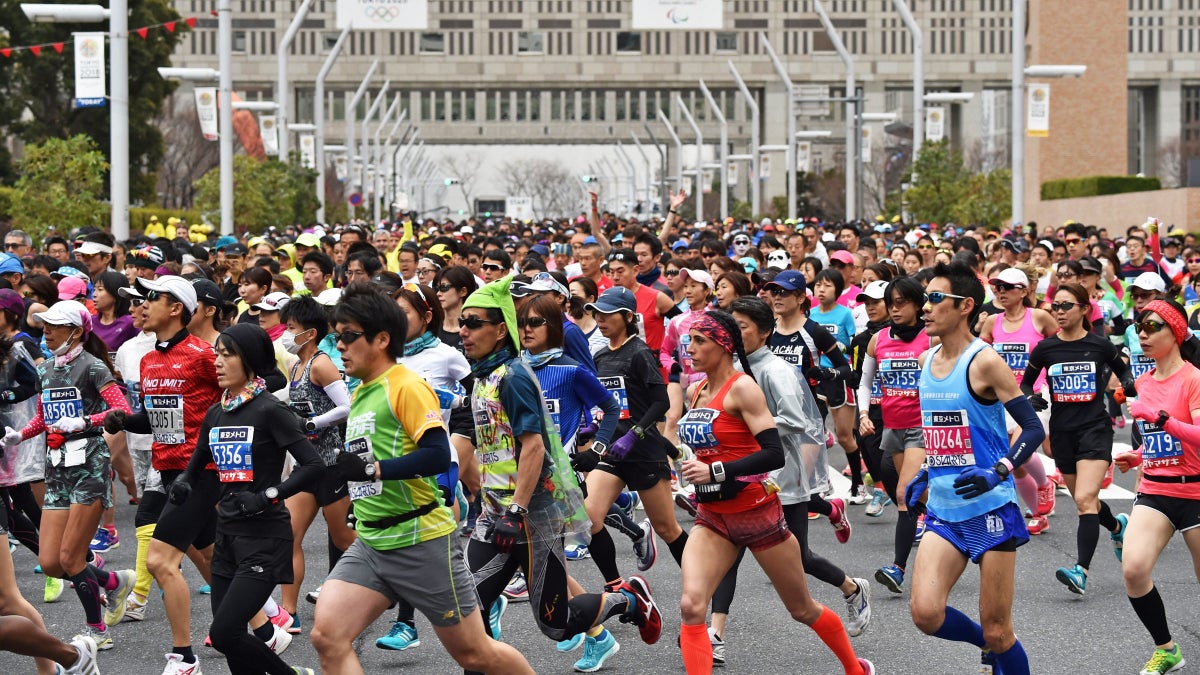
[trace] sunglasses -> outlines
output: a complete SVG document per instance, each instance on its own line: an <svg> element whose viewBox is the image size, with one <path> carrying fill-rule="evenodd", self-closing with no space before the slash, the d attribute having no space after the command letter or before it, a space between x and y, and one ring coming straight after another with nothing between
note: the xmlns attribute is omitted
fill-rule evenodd
<svg viewBox="0 0 1200 675"><path fill-rule="evenodd" d="M437 286L437 290L444 293L452 290L455 288L452 284L446 283L442 283Z"/></svg>
<svg viewBox="0 0 1200 675"><path fill-rule="evenodd" d="M793 293L793 291L790 291L779 286L771 286L765 289L772 297L780 297L789 295Z"/></svg>
<svg viewBox="0 0 1200 675"><path fill-rule="evenodd" d="M1145 320L1135 324L1136 332L1148 335L1154 335L1168 326L1165 322L1149 320Z"/></svg>
<svg viewBox="0 0 1200 675"><path fill-rule="evenodd" d="M8 242L3 245L6 250L15 250L21 247L23 244L19 242Z"/></svg>
<svg viewBox="0 0 1200 675"><path fill-rule="evenodd" d="M348 346L366 335L366 331L351 331L347 330L340 333L334 333L335 342L343 345Z"/></svg>
<svg viewBox="0 0 1200 675"><path fill-rule="evenodd" d="M1189 264L1200 264L1200 258L1188 258L1186 262Z"/></svg>
<svg viewBox="0 0 1200 675"><path fill-rule="evenodd" d="M523 329L527 327L532 328L538 328L546 326L549 323L547 319L543 317L531 317L527 318L517 318L517 325L519 329Z"/></svg>
<svg viewBox="0 0 1200 675"><path fill-rule="evenodd" d="M481 265L481 269L485 270L494 271L499 271L503 270L503 266L498 264L490 263L485 263Z"/></svg>
<svg viewBox="0 0 1200 675"><path fill-rule="evenodd" d="M966 299L966 296L957 295L936 291L925 294L926 301L930 304L936 305L941 303L947 299Z"/></svg>
<svg viewBox="0 0 1200 675"><path fill-rule="evenodd" d="M1079 276L1072 272L1067 271L1065 272L1059 272L1057 275L1059 279L1066 279L1075 278Z"/></svg>
<svg viewBox="0 0 1200 675"><path fill-rule="evenodd" d="M931 250L936 248L937 247L931 244L919 244L916 248L920 249Z"/></svg>
<svg viewBox="0 0 1200 675"><path fill-rule="evenodd" d="M161 298L168 298L177 302L179 301L168 293L155 290L150 290L146 292L145 298L147 302L154 302Z"/></svg>
<svg viewBox="0 0 1200 675"><path fill-rule="evenodd" d="M1083 240L1080 238L1067 238L1063 240L1067 246L1078 244Z"/></svg>
<svg viewBox="0 0 1200 675"><path fill-rule="evenodd" d="M1050 304L1050 310L1057 312L1065 312L1076 307L1082 307L1081 303L1063 301L1065 302L1056 302Z"/></svg>
<svg viewBox="0 0 1200 675"><path fill-rule="evenodd" d="M749 245L750 241L747 239L735 239L733 242L734 245Z"/></svg>
<svg viewBox="0 0 1200 675"><path fill-rule="evenodd" d="M500 322L484 319L474 316L470 316L468 317L459 317L459 325L473 331L481 328L486 324L496 325L502 322Z"/></svg>
<svg viewBox="0 0 1200 675"><path fill-rule="evenodd" d="M143 298L130 298L130 307L140 307L147 301Z"/></svg>
<svg viewBox="0 0 1200 675"><path fill-rule="evenodd" d="M717 257L717 254L713 253L703 253L702 256L705 259L709 259Z"/></svg>
<svg viewBox="0 0 1200 675"><path fill-rule="evenodd" d="M1012 284L1001 282L992 284L995 289L1000 292L1007 292L1022 287Z"/></svg>
<svg viewBox="0 0 1200 675"><path fill-rule="evenodd" d="M679 270L666 270L663 274L665 277L672 278L679 276Z"/></svg>

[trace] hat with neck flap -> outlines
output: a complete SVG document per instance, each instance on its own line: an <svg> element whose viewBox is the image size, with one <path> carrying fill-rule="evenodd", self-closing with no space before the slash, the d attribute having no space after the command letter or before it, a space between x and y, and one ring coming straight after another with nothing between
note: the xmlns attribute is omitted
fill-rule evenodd
<svg viewBox="0 0 1200 675"><path fill-rule="evenodd" d="M520 342L516 319L516 310L510 290L514 275L510 275L486 284L470 294L463 304L462 309L474 308L489 309L499 309L502 315L514 348L519 350Z"/></svg>

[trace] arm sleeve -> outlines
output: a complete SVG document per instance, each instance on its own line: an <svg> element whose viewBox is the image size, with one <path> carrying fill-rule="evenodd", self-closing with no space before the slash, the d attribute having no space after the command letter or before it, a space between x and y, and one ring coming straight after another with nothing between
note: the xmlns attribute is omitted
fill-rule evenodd
<svg viewBox="0 0 1200 675"><path fill-rule="evenodd" d="M620 415L620 407L614 395L603 386L595 376L590 373L581 370L576 373L575 383L579 398L586 410L598 406L604 414L596 435L596 440L606 445L610 444L615 434Z"/></svg>
<svg viewBox="0 0 1200 675"><path fill-rule="evenodd" d="M346 383L339 379L332 382L323 389L334 404L334 408L313 418L313 421L317 428L329 427L346 419L350 410L350 396Z"/></svg>
<svg viewBox="0 0 1200 675"><path fill-rule="evenodd" d="M755 435L755 439L762 449L743 458L723 463L727 477L734 477L766 473L783 467L785 463L785 457L780 436L778 430L770 427Z"/></svg>
<svg viewBox="0 0 1200 675"><path fill-rule="evenodd" d="M1121 357L1119 350L1109 342L1110 348L1107 363L1117 377L1122 386L1128 389L1135 389L1132 374L1127 363Z"/></svg>
<svg viewBox="0 0 1200 675"><path fill-rule="evenodd" d="M646 383L647 393L650 402L643 414L634 424L644 429L648 429L654 426L669 409L669 400L665 385L658 367L649 351L643 351L635 361L635 370L642 370L634 375L639 381Z"/></svg>
<svg viewBox="0 0 1200 675"><path fill-rule="evenodd" d="M183 474L182 478L192 484L195 479L213 459L208 440L210 431L213 425L212 418L214 410L210 409L206 414L201 426L195 447ZM164 488L170 487L164 484Z"/></svg>
<svg viewBox="0 0 1200 675"><path fill-rule="evenodd" d="M659 353L659 361L664 369L669 369L675 364L675 350L678 346L679 338L680 323L672 319L668 324L666 328L663 341Z"/></svg>
<svg viewBox="0 0 1200 675"><path fill-rule="evenodd" d="M43 413L41 396L39 394L38 403L35 415L25 426L22 430L22 440L27 440L41 434L47 430Z"/></svg>
<svg viewBox="0 0 1200 675"><path fill-rule="evenodd" d="M1044 366L1041 361L1041 356L1039 348L1035 347L1031 355L1019 385L1022 392L1027 396L1035 394L1033 387Z"/></svg>
<svg viewBox="0 0 1200 675"><path fill-rule="evenodd" d="M314 448L307 438L302 437L285 449L296 460L296 464L288 478L277 487L281 500L292 496L306 488L315 485L324 469L324 464Z"/></svg>
<svg viewBox="0 0 1200 675"><path fill-rule="evenodd" d="M1025 396L1018 396L1005 403L1005 408L1022 429L1006 457L1014 467L1020 466L1030 459L1045 439L1045 431L1031 404Z"/></svg>
<svg viewBox="0 0 1200 675"><path fill-rule="evenodd" d="M857 393L860 409L866 411L863 402L870 402L870 394L877 370L877 361L875 357L865 355L862 364L860 381L858 386ZM862 351L866 355L866 348Z"/></svg>
<svg viewBox="0 0 1200 675"><path fill-rule="evenodd" d="M380 479L385 480L402 480L428 476L435 476L446 473L451 465L451 450L448 436L444 428L436 427L426 431L417 442L417 449L413 452L396 458L379 461L380 469Z"/></svg>
<svg viewBox="0 0 1200 675"><path fill-rule="evenodd" d="M668 320L673 318L682 314L682 310L676 305L672 305L671 309L668 310L663 316Z"/></svg>
<svg viewBox="0 0 1200 675"><path fill-rule="evenodd" d="M144 408L141 412L129 414L125 419L124 430L130 433L143 434L148 434L152 432L149 422L147 413Z"/></svg>
<svg viewBox="0 0 1200 675"><path fill-rule="evenodd" d="M107 405L107 409L98 413L88 416L87 419L90 426L97 427L102 425L104 419L108 412L117 410L122 411L128 414L130 410L125 396L120 387L115 382L111 380L100 392L101 397Z"/></svg>
<svg viewBox="0 0 1200 675"><path fill-rule="evenodd" d="M839 344L835 341L831 350L824 352L824 355L829 358L833 368L838 372L840 380L845 381L849 380L852 372L848 361Z"/></svg>

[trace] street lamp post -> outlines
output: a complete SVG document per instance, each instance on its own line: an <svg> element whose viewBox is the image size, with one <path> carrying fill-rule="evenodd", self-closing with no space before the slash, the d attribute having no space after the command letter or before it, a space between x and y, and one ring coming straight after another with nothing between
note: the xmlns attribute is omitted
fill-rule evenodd
<svg viewBox="0 0 1200 675"><path fill-rule="evenodd" d="M316 192L319 205L316 214L317 223L325 223L326 197L325 174L326 170L325 155L325 81L344 45L352 28L350 24L341 31L337 40L331 49L315 80L314 98L315 158L317 175L316 182ZM376 66L372 65L369 74L374 72Z"/></svg>
<svg viewBox="0 0 1200 675"><path fill-rule="evenodd" d="M786 96L787 136L785 152L785 158L787 173L787 218L792 219L796 218L797 202L795 143L794 139L796 131L795 88L785 66L778 57L764 32L761 36L761 40L768 54L777 73L784 85Z"/></svg>
<svg viewBox="0 0 1200 675"><path fill-rule="evenodd" d="M353 189L357 177L357 170L354 166L356 110L358 104L365 94L367 87L379 64L379 60L374 60L361 82L345 111L346 122L345 143L348 149L349 171L348 180ZM350 219L354 218L355 210L354 205L348 205L348 211Z"/></svg>
<svg viewBox="0 0 1200 675"><path fill-rule="evenodd" d="M221 235L233 234L234 229L233 161L233 140L234 132L232 124L232 81L226 78L231 65L226 62L226 68L220 71L209 68L194 68L160 67L157 72L165 79L177 79L195 82L218 80L223 88L218 101L218 126L220 160L219 165L219 178ZM227 0L220 0L225 7L226 29L231 32L230 12ZM222 40L218 39L219 46Z"/></svg>
<svg viewBox="0 0 1200 675"><path fill-rule="evenodd" d="M658 118L666 128L671 139L675 147L676 155L676 172L675 181L677 190L683 190L683 167L682 142L664 111L660 108L657 112ZM668 192L666 204L670 204L670 195Z"/></svg>
<svg viewBox="0 0 1200 675"><path fill-rule="evenodd" d="M1025 150L1024 127L1025 47L1025 32L1027 8L1026 0L1013 0L1013 15L1011 29L1011 79L1010 106L1012 183L1011 188L1012 201L1011 208L1013 225L1024 222L1024 158Z"/></svg>
<svg viewBox="0 0 1200 675"><path fill-rule="evenodd" d="M639 153L643 159L646 173L645 194L648 202L649 212L654 212L653 204L654 188L654 184L652 166L651 160L640 141L636 133L631 131L631 136Z"/></svg>
<svg viewBox="0 0 1200 675"><path fill-rule="evenodd" d="M923 33L919 25L909 10L906 0L893 0L894 5L911 35L913 52L913 129L912 160L914 164L923 144L924 136L924 104L926 100L924 92L923 45Z"/></svg>
<svg viewBox="0 0 1200 675"><path fill-rule="evenodd" d="M660 161L659 166L660 190L661 198L660 207L664 209L669 202L670 194L668 183L675 179L668 178L669 164L669 155L667 150L664 150L663 145L659 143L648 122L644 122L643 127L646 132L650 142L658 153Z"/></svg>
<svg viewBox="0 0 1200 675"><path fill-rule="evenodd" d="M724 218L729 215L728 201L729 185L728 129L727 120L703 79L699 81L699 86L713 114L720 126L720 137L719 160L721 180L720 205L720 217Z"/></svg>
<svg viewBox="0 0 1200 675"><path fill-rule="evenodd" d="M695 162L696 181L695 188L696 210L696 221L704 221L703 200L704 189L703 180L703 138L701 130L695 121L690 111L684 102L680 94L676 93L676 102L685 119L695 134L695 143L697 156Z"/></svg>
<svg viewBox="0 0 1200 675"><path fill-rule="evenodd" d="M637 194L637 175L635 166L620 140L616 140L616 145L618 156L630 173L630 196L636 207L636 205L639 200Z"/></svg>
<svg viewBox="0 0 1200 675"><path fill-rule="evenodd" d="M380 221L380 186L383 173L381 162L382 157L381 138L381 133L399 106L402 97L397 93L394 98L393 102L386 110L373 136L372 151L372 164L375 168L374 177L371 187L371 191L373 211L373 221L376 226Z"/></svg>
<svg viewBox="0 0 1200 675"><path fill-rule="evenodd" d="M734 78L740 92L751 112L750 174L751 192L751 208L752 214L759 214L761 201L760 154L760 111L757 103L733 62L729 60L727 64L730 71Z"/></svg>
<svg viewBox="0 0 1200 675"><path fill-rule="evenodd" d="M384 84L374 98L361 123L361 131L360 152L362 159L361 192L365 200L369 192L367 179L372 162L369 131L370 122L386 99L390 88L390 80L385 80ZM364 209L364 211L373 215L371 211Z"/></svg>
<svg viewBox="0 0 1200 675"><path fill-rule="evenodd" d="M290 135L288 131L289 91L288 68L288 52L312 5L313 0L303 0L280 42L277 53L277 81L276 85L277 121L277 126L282 132L278 140L278 154L281 161L288 163L289 145Z"/></svg>
<svg viewBox="0 0 1200 675"><path fill-rule="evenodd" d="M861 167L861 153L858 148L861 138L860 123L855 113L859 108L859 104L853 99L857 98L854 62L836 29L829 18L820 0L813 0L813 6L827 34L846 69L845 83L846 91L846 181L846 220L851 221L857 218L858 203L857 182Z"/></svg>

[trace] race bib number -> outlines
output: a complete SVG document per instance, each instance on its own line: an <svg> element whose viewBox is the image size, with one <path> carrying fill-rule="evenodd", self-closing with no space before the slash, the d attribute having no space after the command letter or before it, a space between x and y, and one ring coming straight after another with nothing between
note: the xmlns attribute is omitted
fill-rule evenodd
<svg viewBox="0 0 1200 675"><path fill-rule="evenodd" d="M1097 395L1097 380L1096 367L1093 362L1068 362L1052 365L1048 372L1053 401L1061 403L1073 403L1094 401Z"/></svg>
<svg viewBox="0 0 1200 675"><path fill-rule="evenodd" d="M383 491L383 481L369 481L367 482L348 482L348 492L352 501L381 495ZM370 437L356 437L345 442L345 451L356 454L366 462L374 462L373 446Z"/></svg>
<svg viewBox="0 0 1200 675"><path fill-rule="evenodd" d="M550 415L553 423L555 434L561 434L560 417L561 408L559 399L545 399L546 407L547 411Z"/></svg>
<svg viewBox="0 0 1200 675"><path fill-rule="evenodd" d="M692 359L687 350L691 342L690 334L680 335L678 348L679 360L681 366L685 372L692 372Z"/></svg>
<svg viewBox="0 0 1200 675"><path fill-rule="evenodd" d="M873 406L881 403L883 392L881 381L878 375L872 380L872 383L870 393L870 399L869 403Z"/></svg>
<svg viewBox="0 0 1200 675"><path fill-rule="evenodd" d="M55 426L58 421L65 418L74 417L78 418L83 417L84 411L81 394L77 387L64 387L47 389L43 391L42 398L43 415L46 426Z"/></svg>
<svg viewBox="0 0 1200 675"><path fill-rule="evenodd" d="M1130 368L1132 376L1135 380L1142 375L1147 373L1155 367L1155 363L1153 359L1148 357L1143 353L1131 354Z"/></svg>
<svg viewBox="0 0 1200 675"><path fill-rule="evenodd" d="M713 432L713 426L719 415L719 411L706 408L697 408L689 411L678 423L677 431L681 442L689 446L698 454L704 454L703 450L710 450L718 446L718 442Z"/></svg>
<svg viewBox="0 0 1200 675"><path fill-rule="evenodd" d="M126 380L126 385L128 393L128 400L132 414L136 414L142 412L143 408L143 402L141 394L141 388L140 381L134 381Z"/></svg>
<svg viewBox="0 0 1200 675"><path fill-rule="evenodd" d="M976 464L973 452L967 410L957 411L922 411L922 424L927 456L927 463L930 468L939 467L953 467L964 468Z"/></svg>
<svg viewBox="0 0 1200 675"><path fill-rule="evenodd" d="M918 394L918 381L920 369L918 359L883 359L880 363L880 380L882 381L883 395L893 397L917 398Z"/></svg>
<svg viewBox="0 0 1200 675"><path fill-rule="evenodd" d="M149 395L144 398L145 407L155 442L165 444L181 444L185 442L184 429L184 418L183 399L181 395Z"/></svg>
<svg viewBox="0 0 1200 675"><path fill-rule="evenodd" d="M215 427L209 430L209 445L221 482L252 482L254 477L252 455L252 449L254 437L254 428L249 426L236 426L232 427Z"/></svg>
<svg viewBox="0 0 1200 675"><path fill-rule="evenodd" d="M1022 343L995 343L993 346L994 350L1002 357L1010 369L1014 374L1018 381L1022 378L1029 361L1030 352L1028 344Z"/></svg>
<svg viewBox="0 0 1200 675"><path fill-rule="evenodd" d="M1168 433L1155 423L1139 420L1138 424L1143 438L1143 458L1147 466L1156 467L1178 465L1182 461L1183 449L1179 440Z"/></svg>
<svg viewBox="0 0 1200 675"><path fill-rule="evenodd" d="M630 419L630 415L628 399L624 376L616 376L614 377L603 377L599 378L602 385L607 389L614 394L620 407L620 419Z"/></svg>

